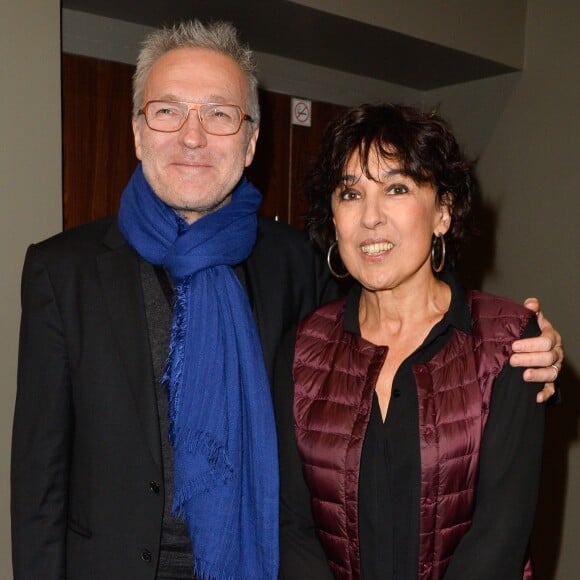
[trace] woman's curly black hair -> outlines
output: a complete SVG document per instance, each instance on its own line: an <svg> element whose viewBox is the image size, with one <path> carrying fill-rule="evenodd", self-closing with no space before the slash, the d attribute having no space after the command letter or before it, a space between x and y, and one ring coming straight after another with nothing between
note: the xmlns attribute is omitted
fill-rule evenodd
<svg viewBox="0 0 580 580"><path fill-rule="evenodd" d="M341 183L347 163L353 154L358 154L365 175L370 178L369 158L377 153L381 158L398 160L403 172L419 184L429 183L434 187L438 202L450 204L452 217L451 226L445 237L447 253L447 265L453 265L458 254L458 245L468 229L468 220L473 196L478 189L474 162L465 157L447 122L434 112L427 113L412 107L394 104L364 104L347 111L328 126L316 161L306 181L305 192L310 204L305 224L311 240L325 252L336 239L331 207L332 194Z"/></svg>

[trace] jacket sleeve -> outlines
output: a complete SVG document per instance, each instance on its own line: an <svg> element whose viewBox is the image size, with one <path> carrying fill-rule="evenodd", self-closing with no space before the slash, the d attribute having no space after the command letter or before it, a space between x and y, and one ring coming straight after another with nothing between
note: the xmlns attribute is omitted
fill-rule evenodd
<svg viewBox="0 0 580 580"><path fill-rule="evenodd" d="M13 566L15 580L31 580L39 578L50 580L65 578L65 542L66 536L69 445L71 426L71 405L69 369L61 315L47 268L35 256L35 246L28 249L23 271L21 296L22 308L18 370L18 382L13 429L11 469L11 509Z"/></svg>
<svg viewBox="0 0 580 580"><path fill-rule="evenodd" d="M536 403L535 398L542 385L523 382L522 369L513 368L507 362L493 386L489 417L486 426L480 454L480 464L476 495L476 505L471 529L462 539L451 559L445 578L451 580L500 578L504 580L521 580L536 507L540 475L544 428L545 405ZM523 337L536 336L540 333L536 321L532 319Z"/></svg>
<svg viewBox="0 0 580 580"><path fill-rule="evenodd" d="M274 386L274 403L277 422L280 464L280 580L324 580L333 578L323 550L316 533L310 505L310 494L303 476L301 462L296 443L293 414L294 387L292 377L292 364L296 329L286 335L279 348L276 364Z"/></svg>

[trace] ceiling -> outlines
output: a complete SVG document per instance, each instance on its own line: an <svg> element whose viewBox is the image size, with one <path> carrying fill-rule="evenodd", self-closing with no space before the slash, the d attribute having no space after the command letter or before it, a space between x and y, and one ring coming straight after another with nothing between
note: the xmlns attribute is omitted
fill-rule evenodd
<svg viewBox="0 0 580 580"><path fill-rule="evenodd" d="M64 8L153 27L172 24L181 20L195 18L203 20L226 20L235 24L243 38L253 50L388 82L424 91L515 71L509 66L388 30L309 8L283 0L173 0L166 2L154 0L61 0Z"/></svg>

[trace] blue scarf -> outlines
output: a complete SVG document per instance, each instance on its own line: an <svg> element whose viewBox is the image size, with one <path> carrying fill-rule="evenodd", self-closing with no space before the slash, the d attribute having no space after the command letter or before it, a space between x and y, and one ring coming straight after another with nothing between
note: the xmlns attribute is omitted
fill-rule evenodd
<svg viewBox="0 0 580 580"><path fill-rule="evenodd" d="M268 379L258 334L247 295L232 268L246 259L252 250L257 235L257 212L261 199L260 193L244 178L233 192L230 203L188 225L156 196L147 182L139 164L122 195L119 217L120 229L131 246L149 263L165 266L174 279L176 293L169 354L165 378L169 399L170 436L174 451L174 491L173 512L187 522L193 550L195 575L204 579L275 579L278 571L278 471L275 423Z"/></svg>

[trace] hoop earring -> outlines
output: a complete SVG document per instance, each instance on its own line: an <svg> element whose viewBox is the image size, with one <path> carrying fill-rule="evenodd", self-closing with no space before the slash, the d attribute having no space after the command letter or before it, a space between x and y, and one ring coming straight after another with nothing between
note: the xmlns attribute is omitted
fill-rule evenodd
<svg viewBox="0 0 580 580"><path fill-rule="evenodd" d="M440 273L443 269L445 264L446 252L446 248L445 244L444 235L436 235L432 243L431 252L431 262L432 268L435 273ZM435 263L436 257L436 248L438 239L441 242L440 259L438 264Z"/></svg>
<svg viewBox="0 0 580 580"><path fill-rule="evenodd" d="M348 271L342 274L337 273L333 268L331 261L332 252L337 246L337 241L334 241L329 248L327 254L327 263L331 274L337 278L342 279L346 278L350 275Z"/></svg>

